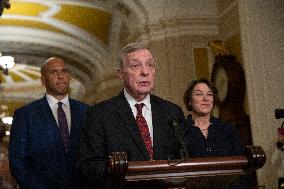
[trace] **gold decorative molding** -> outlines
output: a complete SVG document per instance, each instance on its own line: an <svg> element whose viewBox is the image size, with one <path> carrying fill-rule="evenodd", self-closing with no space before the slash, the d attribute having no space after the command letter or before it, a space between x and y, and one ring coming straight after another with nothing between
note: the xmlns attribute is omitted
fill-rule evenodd
<svg viewBox="0 0 284 189"><path fill-rule="evenodd" d="M24 27L43 30L50 31L80 38L86 37L86 41L88 39L88 35L100 40L105 44L107 44L111 26L112 15L105 10L101 10L95 7L83 5L75 4L68 4L68 0L66 3L59 3L54 1L46 2L40 1L36 1L31 2L26 0L12 0L11 3L11 7L9 10L5 10L5 16L4 14L0 21L0 26L15 26Z"/></svg>

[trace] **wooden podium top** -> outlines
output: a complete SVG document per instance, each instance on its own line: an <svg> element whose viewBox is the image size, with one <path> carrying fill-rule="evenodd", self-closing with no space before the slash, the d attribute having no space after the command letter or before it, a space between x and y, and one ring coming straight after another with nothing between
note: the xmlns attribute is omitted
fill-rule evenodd
<svg viewBox="0 0 284 189"><path fill-rule="evenodd" d="M177 160L162 160L144 161L128 162L126 153L122 152L115 152L110 156L109 167L110 174L111 174L118 178L123 178L127 182L160 181L166 183L167 186L181 186L185 188L190 188L188 186L193 184L201 179L209 183L208 179L222 184L222 186L227 186L235 180L241 175L243 175L247 172L261 168L264 164L266 160L265 154L261 147L257 146L246 147L246 156L213 157L199 158L189 158Z"/></svg>

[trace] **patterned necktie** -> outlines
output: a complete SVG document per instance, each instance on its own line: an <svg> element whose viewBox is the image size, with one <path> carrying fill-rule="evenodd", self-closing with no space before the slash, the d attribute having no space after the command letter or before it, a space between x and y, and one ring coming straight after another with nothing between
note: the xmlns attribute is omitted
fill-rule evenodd
<svg viewBox="0 0 284 189"><path fill-rule="evenodd" d="M137 107L137 112L136 121L138 126L143 139L145 145L147 150L151 160L152 158L153 160L153 151L151 139L148 126L146 121L142 114L142 109L144 105L144 103L140 103L142 104L135 104L136 109Z"/></svg>
<svg viewBox="0 0 284 189"><path fill-rule="evenodd" d="M68 150L69 140L69 133L67 120L66 115L62 107L63 103L62 102L58 102L58 108L57 113L58 117L59 129L60 133L64 146L65 152L69 151Z"/></svg>

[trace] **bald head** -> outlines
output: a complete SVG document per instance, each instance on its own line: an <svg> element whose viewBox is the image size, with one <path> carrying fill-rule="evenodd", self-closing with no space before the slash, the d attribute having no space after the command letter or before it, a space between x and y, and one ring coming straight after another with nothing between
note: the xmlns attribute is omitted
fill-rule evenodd
<svg viewBox="0 0 284 189"><path fill-rule="evenodd" d="M63 98L68 94L70 81L71 78L67 68L63 59L55 57L54 57L47 59L44 63L41 68L41 80L42 84L46 87L46 93L53 96L59 100Z"/></svg>
<svg viewBox="0 0 284 189"><path fill-rule="evenodd" d="M48 59L42 64L41 69L41 75L44 75L45 72L48 68L51 63L52 65L52 62L62 62L65 66L65 63L63 59L56 57L52 57Z"/></svg>

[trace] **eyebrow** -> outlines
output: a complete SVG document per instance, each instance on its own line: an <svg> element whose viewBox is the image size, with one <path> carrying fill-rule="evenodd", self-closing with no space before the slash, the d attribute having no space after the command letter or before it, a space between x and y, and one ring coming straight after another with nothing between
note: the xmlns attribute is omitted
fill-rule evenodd
<svg viewBox="0 0 284 189"><path fill-rule="evenodd" d="M46 70L69 70L65 67L63 68L46 68Z"/></svg>
<svg viewBox="0 0 284 189"><path fill-rule="evenodd" d="M132 61L139 61L140 63L140 60L136 58L130 58L127 60ZM154 58L151 58L146 61L154 61Z"/></svg>
<svg viewBox="0 0 284 189"><path fill-rule="evenodd" d="M129 61L127 62L132 62L130 61L135 62L140 62L139 59L135 59L131 58L127 60Z"/></svg>
<svg viewBox="0 0 284 189"><path fill-rule="evenodd" d="M213 93L213 91L211 90L207 91L197 90L192 91L195 92L205 92L209 93L207 92Z"/></svg>

